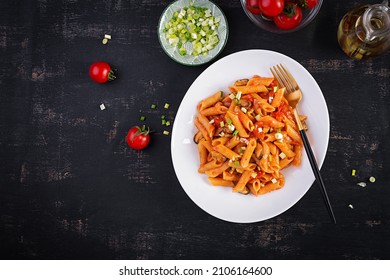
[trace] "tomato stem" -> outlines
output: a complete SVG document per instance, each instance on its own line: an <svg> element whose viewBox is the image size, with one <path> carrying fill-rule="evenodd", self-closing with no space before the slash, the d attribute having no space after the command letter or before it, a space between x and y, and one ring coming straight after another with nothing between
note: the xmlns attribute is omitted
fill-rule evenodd
<svg viewBox="0 0 390 280"><path fill-rule="evenodd" d="M116 78L115 74L113 70L110 70L108 74L108 80L111 81L115 80Z"/></svg>

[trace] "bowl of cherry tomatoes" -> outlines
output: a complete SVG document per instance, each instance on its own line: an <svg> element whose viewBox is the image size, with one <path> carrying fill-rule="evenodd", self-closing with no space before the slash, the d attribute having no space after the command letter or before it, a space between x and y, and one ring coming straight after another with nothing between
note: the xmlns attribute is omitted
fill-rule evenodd
<svg viewBox="0 0 390 280"><path fill-rule="evenodd" d="M241 3L245 12L249 19L259 27L271 32L278 33L286 33L299 30L308 25L317 15L322 5L323 0L241 0Z"/></svg>

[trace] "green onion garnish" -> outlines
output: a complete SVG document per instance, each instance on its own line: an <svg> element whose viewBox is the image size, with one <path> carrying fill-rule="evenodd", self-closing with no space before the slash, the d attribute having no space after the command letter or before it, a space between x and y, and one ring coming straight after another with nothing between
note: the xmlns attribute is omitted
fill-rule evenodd
<svg viewBox="0 0 390 280"><path fill-rule="evenodd" d="M237 129L233 132L233 136L236 136L238 134L238 130Z"/></svg>
<svg viewBox="0 0 390 280"><path fill-rule="evenodd" d="M166 121L165 125L168 126L170 126L170 121Z"/></svg>
<svg viewBox="0 0 390 280"><path fill-rule="evenodd" d="M140 121L144 121L146 119L145 116L141 116L140 119Z"/></svg>
<svg viewBox="0 0 390 280"><path fill-rule="evenodd" d="M165 103L164 108L167 109L168 109L170 105L167 103Z"/></svg>
<svg viewBox="0 0 390 280"><path fill-rule="evenodd" d="M165 135L169 135L169 131L164 130L163 133Z"/></svg>
<svg viewBox="0 0 390 280"><path fill-rule="evenodd" d="M202 54L207 55L209 51L216 47L219 42L218 28L220 21L220 17L214 17L210 9L202 7L195 6L190 2L190 6L183 8L179 11L175 12L170 20L166 23L163 31L166 39L170 45L176 47L181 55L188 55L186 54L197 56ZM192 46L187 49L191 49L188 53L185 46L186 45L190 45Z"/></svg>
<svg viewBox="0 0 390 280"><path fill-rule="evenodd" d="M152 104L151 107L151 109L153 109L157 108L157 105L156 104Z"/></svg>
<svg viewBox="0 0 390 280"><path fill-rule="evenodd" d="M165 119L165 115L161 115L161 119Z"/></svg>
<svg viewBox="0 0 390 280"><path fill-rule="evenodd" d="M376 181L375 177L371 176L369 179L370 182L373 183Z"/></svg>
<svg viewBox="0 0 390 280"><path fill-rule="evenodd" d="M166 124L166 120L164 119L162 119L162 125L165 125Z"/></svg>
<svg viewBox="0 0 390 280"><path fill-rule="evenodd" d="M352 169L352 174L350 175L355 176L356 176L356 170L354 169Z"/></svg>

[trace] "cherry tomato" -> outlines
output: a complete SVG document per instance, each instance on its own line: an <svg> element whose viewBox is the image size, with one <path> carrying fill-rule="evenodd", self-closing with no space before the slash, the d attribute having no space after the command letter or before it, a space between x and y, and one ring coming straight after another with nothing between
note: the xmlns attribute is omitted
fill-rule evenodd
<svg viewBox="0 0 390 280"><path fill-rule="evenodd" d="M303 9L310 10L314 8L317 5L318 1L319 0L300 0L299 2L299 6L303 8Z"/></svg>
<svg viewBox="0 0 390 280"><path fill-rule="evenodd" d="M128 132L126 137L126 141L129 147L130 147L136 150L141 150L147 147L150 141L150 136L149 134L150 130L144 126L140 127L136 126L137 127L132 127Z"/></svg>
<svg viewBox="0 0 390 280"><path fill-rule="evenodd" d="M273 17L278 15L283 11L284 5L284 0L258 0L258 5L261 11L265 16L269 17Z"/></svg>
<svg viewBox="0 0 390 280"><path fill-rule="evenodd" d="M301 23L303 15L302 14L302 9L296 4L295 4L291 2L287 2L284 9L282 13L277 16L273 18L275 25L282 29L286 30L295 28L296 27Z"/></svg>
<svg viewBox="0 0 390 280"><path fill-rule="evenodd" d="M246 6L247 10L254 14L258 15L261 14L260 8L259 8L258 4L258 0L247 0L246 2Z"/></svg>
<svg viewBox="0 0 390 280"><path fill-rule="evenodd" d="M91 79L98 83L106 83L106 82L114 80L116 77L114 73L114 72L109 64L105 62L95 62L90 66L89 73Z"/></svg>

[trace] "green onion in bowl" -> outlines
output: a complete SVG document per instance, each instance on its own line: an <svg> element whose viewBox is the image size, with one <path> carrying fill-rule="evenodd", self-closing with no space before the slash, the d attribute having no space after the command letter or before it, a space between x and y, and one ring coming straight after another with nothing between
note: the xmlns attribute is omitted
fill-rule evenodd
<svg viewBox="0 0 390 280"><path fill-rule="evenodd" d="M158 32L160 43L164 51L174 60L185 65L200 65L208 62L218 55L222 50L226 43L228 35L228 28L226 19L220 8L210 1L206 0L178 0L169 5L165 10L161 16L158 28Z"/></svg>

